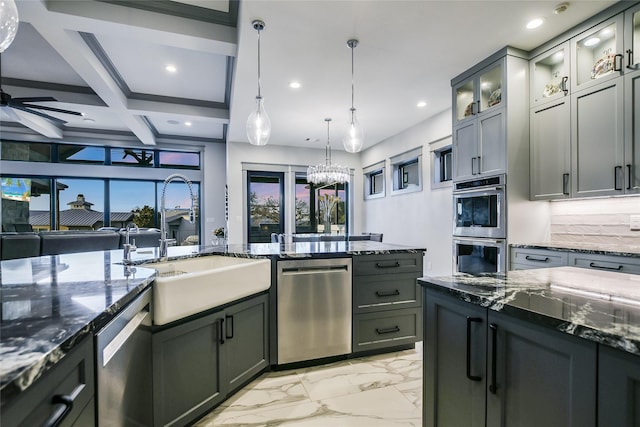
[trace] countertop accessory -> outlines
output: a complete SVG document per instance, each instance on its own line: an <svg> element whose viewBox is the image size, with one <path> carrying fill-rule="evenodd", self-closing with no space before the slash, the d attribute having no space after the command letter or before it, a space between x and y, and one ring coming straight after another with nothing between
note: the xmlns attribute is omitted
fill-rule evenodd
<svg viewBox="0 0 640 427"><path fill-rule="evenodd" d="M246 126L247 134L249 140L252 145L262 146L267 144L270 137L271 129L271 122L264 108L263 99L261 95L260 64L260 33L265 27L265 23L260 20L254 20L252 23L253 28L258 32L257 41L257 71L258 93L256 97L256 105L255 109L248 118Z"/></svg>
<svg viewBox="0 0 640 427"><path fill-rule="evenodd" d="M350 111L350 120L348 128L343 140L343 144L346 151L352 153L358 152L362 149L364 142L364 132L356 117L356 110L354 106L354 49L359 43L357 39L351 39L347 41L347 45L351 50L351 99L352 101Z"/></svg>

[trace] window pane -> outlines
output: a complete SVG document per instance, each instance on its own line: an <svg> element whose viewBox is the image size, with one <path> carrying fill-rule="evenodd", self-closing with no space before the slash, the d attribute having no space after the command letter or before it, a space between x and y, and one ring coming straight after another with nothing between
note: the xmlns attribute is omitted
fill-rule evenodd
<svg viewBox="0 0 640 427"><path fill-rule="evenodd" d="M200 158L199 153L175 152L160 151L159 154L160 167L166 167L190 169L200 169Z"/></svg>
<svg viewBox="0 0 640 427"><path fill-rule="evenodd" d="M382 171L378 172L377 172L370 175L370 194L382 194L384 189L384 185L383 179L384 177Z"/></svg>
<svg viewBox="0 0 640 427"><path fill-rule="evenodd" d="M400 173L399 180L401 184L400 188L407 188L411 186L419 186L419 171L418 167L419 163L416 159L415 161L403 164L398 167L399 175Z"/></svg>
<svg viewBox="0 0 640 427"><path fill-rule="evenodd" d="M101 147L80 146L72 145L58 145L58 157L60 162L71 163L104 164L105 158L105 148Z"/></svg>
<svg viewBox="0 0 640 427"><path fill-rule="evenodd" d="M154 150L136 149L131 149L111 148L111 161L112 165L128 165L142 167L153 167L154 161Z"/></svg>
<svg viewBox="0 0 640 427"><path fill-rule="evenodd" d="M442 151L439 156L440 164L440 182L448 181L452 180L452 149L447 149L449 150Z"/></svg>
<svg viewBox="0 0 640 427"><path fill-rule="evenodd" d="M14 142L2 141L1 159L6 160L23 161L40 162L51 162L51 148L50 144L40 143Z"/></svg>
<svg viewBox="0 0 640 427"><path fill-rule="evenodd" d="M303 174L296 174L295 201L295 233L315 233L317 230L315 216L315 201L314 192L312 189L312 184L307 183L306 176Z"/></svg>
<svg viewBox="0 0 640 427"><path fill-rule="evenodd" d="M59 194L58 213L57 217L58 221L58 225L57 229L64 230L96 230L104 226L104 181L95 179L72 179L64 178L57 180Z"/></svg>
<svg viewBox="0 0 640 427"><path fill-rule="evenodd" d="M316 209L318 213L318 221L317 232L328 233L334 233L343 234L349 232L346 228L346 195L345 184L336 184L323 187L316 190Z"/></svg>
<svg viewBox="0 0 640 427"><path fill-rule="evenodd" d="M180 181L168 183L165 192L165 212L167 237L176 240L176 245L188 245L199 244L200 240L199 219L199 183L192 183L192 189L196 198L195 209L196 218L192 223L189 221L191 202L190 193L187 184ZM158 205L160 210L163 184L158 183L157 195ZM158 228L160 228L160 220L158 217Z"/></svg>
<svg viewBox="0 0 640 427"><path fill-rule="evenodd" d="M1 205L2 213L2 231L27 231L48 230L50 221L50 181L46 179L26 177L2 177L1 181L2 191Z"/></svg>
<svg viewBox="0 0 640 427"><path fill-rule="evenodd" d="M271 233L283 233L283 204L284 200L283 191L283 184L284 174L280 173L258 172L248 172L248 185L249 229L249 243L271 242Z"/></svg>
<svg viewBox="0 0 640 427"><path fill-rule="evenodd" d="M151 181L126 181L114 180L110 182L110 227L125 228L127 224L132 221L140 228L159 228L159 224L156 223L155 196L155 183Z"/></svg>

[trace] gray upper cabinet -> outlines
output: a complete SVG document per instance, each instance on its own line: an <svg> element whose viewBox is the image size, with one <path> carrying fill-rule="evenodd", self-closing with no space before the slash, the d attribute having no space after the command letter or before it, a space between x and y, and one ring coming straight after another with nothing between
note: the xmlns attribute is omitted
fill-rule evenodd
<svg viewBox="0 0 640 427"><path fill-rule="evenodd" d="M620 195L640 192L640 145L638 131L640 124L639 100L640 96L640 53L636 52L640 43L640 5L631 8L599 23L568 40L531 59L530 170L531 200ZM566 64L567 46L570 46L570 62ZM542 84L550 78L548 86ZM565 63L558 62L563 58Z"/></svg>
<svg viewBox="0 0 640 427"><path fill-rule="evenodd" d="M505 69L506 59L502 58L453 86L453 103L454 107L453 120L453 180L460 180L505 172L506 167L506 156L504 107L505 103L504 94Z"/></svg>

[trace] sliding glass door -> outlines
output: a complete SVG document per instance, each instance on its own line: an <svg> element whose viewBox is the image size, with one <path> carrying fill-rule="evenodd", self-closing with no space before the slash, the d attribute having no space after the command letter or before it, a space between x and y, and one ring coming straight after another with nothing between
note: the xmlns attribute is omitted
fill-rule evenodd
<svg viewBox="0 0 640 427"><path fill-rule="evenodd" d="M248 216L248 243L266 243L271 242L271 233L284 233L284 173L280 172L269 172L247 171Z"/></svg>

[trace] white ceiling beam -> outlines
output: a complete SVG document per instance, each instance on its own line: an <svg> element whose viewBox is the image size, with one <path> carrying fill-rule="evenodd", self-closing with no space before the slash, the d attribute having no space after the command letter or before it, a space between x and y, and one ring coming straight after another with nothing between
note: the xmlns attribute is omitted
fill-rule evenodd
<svg viewBox="0 0 640 427"><path fill-rule="evenodd" d="M184 104L168 103L155 101L132 99L128 99L128 108L130 112L141 115L162 114L169 114L175 116L180 115L194 117L199 117L225 124L229 124L229 111L225 108L215 108L196 106Z"/></svg>

